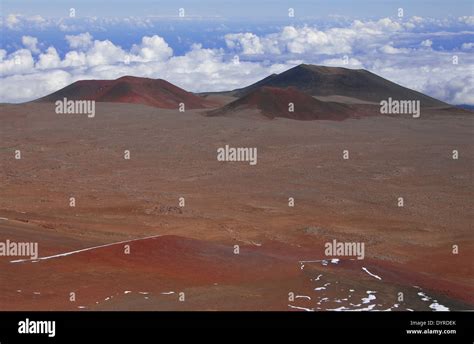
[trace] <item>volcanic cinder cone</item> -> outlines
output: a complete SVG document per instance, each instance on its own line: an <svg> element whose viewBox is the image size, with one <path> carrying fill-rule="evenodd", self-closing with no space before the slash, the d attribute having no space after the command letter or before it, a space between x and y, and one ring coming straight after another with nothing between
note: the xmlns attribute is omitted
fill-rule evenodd
<svg viewBox="0 0 474 344"><path fill-rule="evenodd" d="M94 100L98 102L114 102L142 104L160 108L177 109L180 103L184 103L187 109L192 109L212 107L213 103L201 97L186 91L162 79L154 79L128 76L124 76L115 80L81 80L38 100L44 102L52 102L66 98L69 100Z"/></svg>
<svg viewBox="0 0 474 344"><path fill-rule="evenodd" d="M235 96L241 97L253 91L258 87L265 86L282 88L293 87L312 96L332 96L337 95L377 103L388 98L404 100L419 100L422 107L445 107L450 105L421 93L399 85L383 78L366 70L360 69L357 70L338 67L331 67L303 64L301 64L280 74L274 74L256 83L241 89L236 89L230 93Z"/></svg>

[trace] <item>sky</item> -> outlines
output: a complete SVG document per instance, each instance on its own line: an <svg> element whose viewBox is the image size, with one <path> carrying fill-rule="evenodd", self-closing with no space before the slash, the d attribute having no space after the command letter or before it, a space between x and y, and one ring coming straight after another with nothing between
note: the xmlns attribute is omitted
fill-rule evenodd
<svg viewBox="0 0 474 344"><path fill-rule="evenodd" d="M21 13L26 15L59 16L64 16L70 7L74 7L83 16L99 16L103 17L124 16L176 16L178 8L184 8L188 14L194 16L248 18L250 17L260 19L266 18L285 19L288 7L293 7L298 16L315 17L333 15L341 15L362 17L373 16L385 16L389 12L394 11L401 7L405 9L407 15L415 16L445 17L446 15L459 16L465 15L467 10L473 11L473 2L468 0L457 0L453 1L443 0L307 0L186 0L173 1L153 0L119 0L105 1L89 0L75 1L53 0L2 0L4 13Z"/></svg>
<svg viewBox="0 0 474 344"><path fill-rule="evenodd" d="M146 0L101 2L88 0L83 1L1 0L0 5L0 102L20 102L32 100L53 92L75 81L83 79L112 79L125 75L131 75L165 79L187 90L196 92L228 90L245 86L272 74L281 72L301 63L307 63L367 69L390 80L453 104L474 104L474 2L460 0L455 2L434 0L388 1L378 0L288 1L248 0L232 1L156 1ZM180 7L184 10L183 16L179 16Z"/></svg>

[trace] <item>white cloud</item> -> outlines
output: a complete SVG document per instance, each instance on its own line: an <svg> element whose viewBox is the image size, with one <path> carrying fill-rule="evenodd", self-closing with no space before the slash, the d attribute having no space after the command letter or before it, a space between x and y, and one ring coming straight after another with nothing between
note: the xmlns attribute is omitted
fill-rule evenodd
<svg viewBox="0 0 474 344"><path fill-rule="evenodd" d="M73 51L69 51L71 52L66 53L64 60L62 62L63 67L78 67L86 65L86 54L83 52Z"/></svg>
<svg viewBox="0 0 474 344"><path fill-rule="evenodd" d="M300 28L292 26L286 26L279 32L274 34L270 34L260 37L252 33L227 34L225 37L227 47L245 55L260 54L304 54L309 53L324 54L347 53L352 51L351 41L356 35L349 30L337 28L326 31L321 31L317 29L306 26Z"/></svg>
<svg viewBox="0 0 474 344"><path fill-rule="evenodd" d="M423 40L420 45L424 47L431 47L433 43L432 40L428 39L424 40Z"/></svg>
<svg viewBox="0 0 474 344"><path fill-rule="evenodd" d="M8 29L13 30L19 30L25 27L30 27L39 29L43 29L48 26L52 25L52 21L49 21L39 15L30 16L26 16L19 14L9 14L6 18L5 25Z"/></svg>
<svg viewBox="0 0 474 344"><path fill-rule="evenodd" d="M173 51L162 37L155 35L151 37L146 36L142 38L142 41L140 45L134 45L131 50L137 56L132 56L131 61L140 61L144 62L155 61L161 61L167 59L173 55Z"/></svg>
<svg viewBox="0 0 474 344"><path fill-rule="evenodd" d="M51 69L60 67L61 61L61 60L55 48L53 47L49 47L45 52L39 55L39 57L38 61L35 65L36 68L41 70L46 69Z"/></svg>
<svg viewBox="0 0 474 344"><path fill-rule="evenodd" d="M259 37L252 33L238 33L236 34L229 34L225 35L225 41L228 47L233 49L242 50L242 53L246 55L259 54L264 54L264 49Z"/></svg>
<svg viewBox="0 0 474 344"><path fill-rule="evenodd" d="M413 17L405 22L399 22L388 18L384 18L377 21L366 21L356 20L347 27L335 27L322 30L315 27L305 26L301 27L285 26L279 32L258 36L252 33L235 33L225 35L225 41L228 48L244 55L261 54L297 54L301 55L328 54L347 54L364 47L370 49L377 44L384 52L392 54L406 52L405 50L395 48L391 46L384 46L390 37L404 31L409 31L425 21L418 17Z"/></svg>
<svg viewBox="0 0 474 344"><path fill-rule="evenodd" d="M83 33L76 35L66 35L65 37L68 43L70 48L75 49L85 49L89 48L92 44L93 43L92 39L93 39L92 35L88 32L84 33Z"/></svg>
<svg viewBox="0 0 474 344"><path fill-rule="evenodd" d="M0 63L0 75L5 76L7 75L27 73L33 71L34 65L34 60L32 55L30 51L26 49L20 49L11 54L7 56L6 53L2 53L3 57Z"/></svg>
<svg viewBox="0 0 474 344"><path fill-rule="evenodd" d="M20 19L18 14L9 14L6 19L6 26L10 29L15 29L18 24L20 23Z"/></svg>
<svg viewBox="0 0 474 344"><path fill-rule="evenodd" d="M422 31L418 35L410 30L431 24L429 19L413 17L406 21L397 21L387 18L376 21L355 21L343 27L321 28L306 26L287 26L268 34L260 35L251 32L233 33L224 36L226 47L219 49L208 49L195 43L185 55L175 56L169 44L159 35L145 36L129 49L125 49L108 40L94 40L89 32L65 36L70 48L62 58L53 45L38 55L32 55L39 45L35 37L22 38L22 44L29 49L20 49L10 54L0 48L0 101L24 101L41 97L77 80L86 79L112 79L125 75L132 75L165 79L190 91L213 91L228 90L248 85L274 73L278 73L300 63L310 63L353 68L365 68L388 79L448 102L474 104L474 81L471 75L474 58L470 53L473 43L464 43L461 50L455 49L460 61L459 65L451 64L452 52L431 50L432 42L428 32ZM240 54L240 63L236 64L232 59L235 54ZM410 49L406 48L406 42L410 43Z"/></svg>
<svg viewBox="0 0 474 344"><path fill-rule="evenodd" d="M46 95L66 86L72 82L71 74L61 70L54 70L22 75L23 74L9 76L3 79L0 83L0 98L1 102L19 102L31 100Z"/></svg>
<svg viewBox="0 0 474 344"><path fill-rule="evenodd" d="M385 53L386 54L398 54L407 53L411 50L404 48L397 48L392 46L393 42L389 42L391 43L385 45L380 48L381 52Z"/></svg>
<svg viewBox="0 0 474 344"><path fill-rule="evenodd" d="M474 47L474 43L470 42L468 43L463 43L461 47L462 50L472 50Z"/></svg>
<svg viewBox="0 0 474 344"><path fill-rule="evenodd" d="M474 25L474 16L461 16L463 17L459 17L458 20L463 23L469 25Z"/></svg>
<svg viewBox="0 0 474 344"><path fill-rule="evenodd" d="M40 51L37 46L38 42L38 39L34 37L30 36L22 36L22 44L33 53L38 54Z"/></svg>
<svg viewBox="0 0 474 344"><path fill-rule="evenodd" d="M112 64L125 61L127 54L121 47L114 45L111 41L107 40L103 41L95 40L91 48L87 51L86 56L86 62L89 66L93 66L102 65Z"/></svg>
<svg viewBox="0 0 474 344"><path fill-rule="evenodd" d="M357 69L365 68L361 61L355 58L349 58L345 59L344 57L342 58L336 58L323 60L321 63L323 65L348 68Z"/></svg>

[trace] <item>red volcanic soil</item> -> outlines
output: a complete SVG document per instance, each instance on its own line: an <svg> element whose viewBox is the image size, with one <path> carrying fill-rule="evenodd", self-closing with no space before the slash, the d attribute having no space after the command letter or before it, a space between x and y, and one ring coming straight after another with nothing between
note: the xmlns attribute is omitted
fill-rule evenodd
<svg viewBox="0 0 474 344"><path fill-rule="evenodd" d="M360 111L360 105L351 105L332 102L327 102L318 100L306 93L299 91L296 87L280 88L263 86L257 89L231 103L230 103L219 109L208 112L208 116L223 116L248 109L257 109L265 116L269 118L281 117L298 120L342 120L353 117L358 117L364 113ZM294 112L289 112L289 103L294 103Z"/></svg>
<svg viewBox="0 0 474 344"><path fill-rule="evenodd" d="M215 243L172 235L166 235L128 241L69 253L35 261L26 261L13 264L0 260L3 271L16 271L22 278L14 278L11 282L14 288L10 290L9 296L1 300L7 308L14 307L15 302L25 303L25 307L44 309L44 308L65 309L76 308L63 295L68 295L71 290L75 290L80 297L80 302L90 307L94 307L107 296L123 294L124 290L146 291L155 297L169 290L189 290L202 287L209 289L217 285L251 285L256 283L260 285L272 284L279 285L279 281L296 279L301 273L295 257L290 251L291 260L287 255L280 257L243 245L238 255L234 254L234 246ZM279 286L281 295L279 308L286 307L285 300L286 286ZM120 300L116 297L116 307L126 307L127 300ZM124 253L124 245L129 245L130 249L129 255ZM163 300L158 300L154 307L163 307ZM34 290L37 294L33 300L27 299ZM55 271L54 277L47 277L51 271ZM110 308L114 303L109 302ZM180 306L173 303L173 307Z"/></svg>
<svg viewBox="0 0 474 344"><path fill-rule="evenodd" d="M100 102L113 102L142 104L160 108L177 109L180 103L184 103L187 109L193 109L210 107L215 106L212 102L176 86L162 79L153 79L128 76L124 76L115 80L84 80L78 81L58 91L39 99L38 101L54 102L65 97L69 100L94 100Z"/></svg>
<svg viewBox="0 0 474 344"><path fill-rule="evenodd" d="M156 274L170 281L190 281L194 284L206 284L211 282L230 283L242 282L242 280L262 280L288 273L294 275L298 272L295 268L295 258L290 264L283 259L259 252L251 248L242 246L238 255L234 254L234 246L215 243L172 235L166 235L130 241L75 253L69 255L56 257L40 261L38 264L55 265L55 271L73 272L78 265L85 266L90 263L97 269L106 266L120 267L122 271L128 270L132 272L140 270L145 274ZM130 254L124 254L124 245L130 245ZM278 269L270 269L278 264ZM29 264L27 261L20 264Z"/></svg>

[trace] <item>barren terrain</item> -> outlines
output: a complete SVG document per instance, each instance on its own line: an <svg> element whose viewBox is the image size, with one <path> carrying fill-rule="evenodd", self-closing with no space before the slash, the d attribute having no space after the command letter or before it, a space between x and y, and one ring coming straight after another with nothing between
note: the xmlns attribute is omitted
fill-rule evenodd
<svg viewBox="0 0 474 344"><path fill-rule="evenodd" d="M39 242L39 259L13 262L16 258L0 257L0 309L5 310L396 310L472 309L474 305L474 243L472 233L473 182L472 116L444 112L419 119L378 116L340 121L297 121L281 118L271 120L248 112L239 116L207 117L205 110L189 110L185 113L135 104L97 103L95 117L55 114L52 102L0 106L0 240ZM324 255L324 244L333 240L365 242L365 260L350 258L332 259ZM254 167L245 162L218 162L216 148L226 146L258 148L258 163ZM233 97L211 96L213 102L229 103ZM452 150L459 150L459 160L452 160ZM76 207L69 207L69 197L76 197ZM397 207L397 197L404 197L404 207ZM351 152L348 161L342 158L343 149ZM21 150L22 159L14 159L14 150ZM131 160L124 160L124 150L131 151ZM295 207L288 207L288 197L295 198ZM452 254L452 245L459 245L459 254ZM179 207L178 198L185 198L185 207ZM70 302L70 292L76 293L76 302ZM404 293L404 301L397 300L399 291ZM239 245L240 254L234 254L235 245ZM125 255L124 246L129 245L130 253Z"/></svg>

